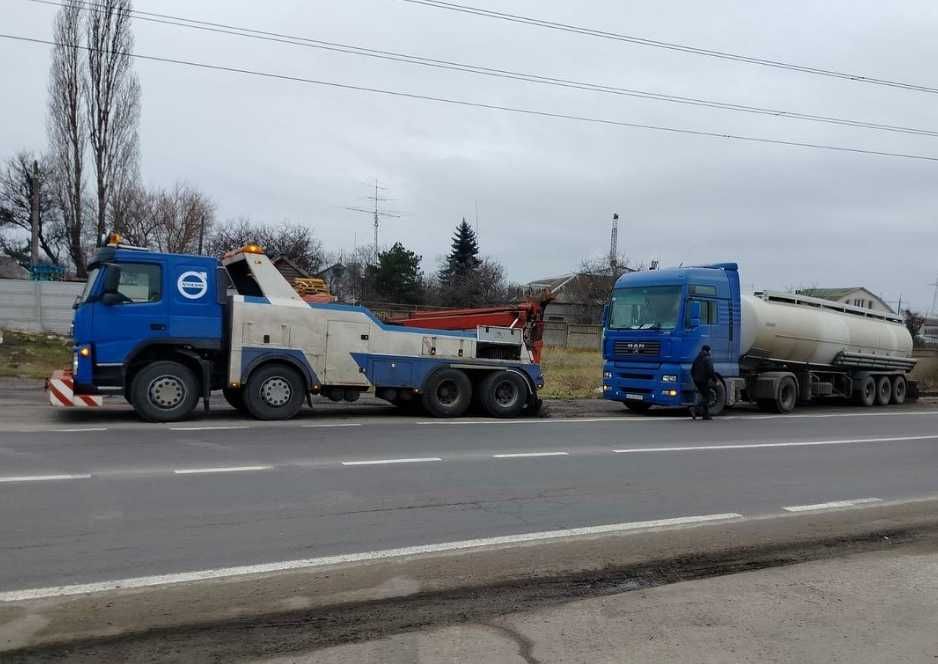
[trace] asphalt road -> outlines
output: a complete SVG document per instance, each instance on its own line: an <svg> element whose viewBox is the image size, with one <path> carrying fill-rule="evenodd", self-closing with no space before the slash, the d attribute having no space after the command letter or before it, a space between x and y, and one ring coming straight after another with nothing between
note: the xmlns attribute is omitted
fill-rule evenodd
<svg viewBox="0 0 938 664"><path fill-rule="evenodd" d="M64 420L9 412L0 426L0 592L283 561L536 532L712 514L767 515L845 500L859 505L938 494L938 410L920 407L901 409L817 408L782 417L743 412L705 423L674 416L441 421L395 416L363 406L357 417L309 417L274 425L219 416L177 425L142 424L121 412Z"/></svg>

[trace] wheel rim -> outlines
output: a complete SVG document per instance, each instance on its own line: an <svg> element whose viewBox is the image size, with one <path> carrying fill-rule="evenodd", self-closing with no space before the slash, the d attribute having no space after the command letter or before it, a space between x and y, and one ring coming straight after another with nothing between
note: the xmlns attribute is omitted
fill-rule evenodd
<svg viewBox="0 0 938 664"><path fill-rule="evenodd" d="M503 408L510 408L516 404L518 397L518 390L516 385L509 380L503 380L496 384L493 395L496 403Z"/></svg>
<svg viewBox="0 0 938 664"><path fill-rule="evenodd" d="M156 378L150 382L147 392L150 403L159 408L165 410L171 410L179 406L185 399L187 394L187 390L184 382L178 377L174 375L163 375Z"/></svg>
<svg viewBox="0 0 938 664"><path fill-rule="evenodd" d="M873 398L875 394L875 384L872 380L867 382L864 389L864 395L868 401Z"/></svg>
<svg viewBox="0 0 938 664"><path fill-rule="evenodd" d="M898 400L904 399L906 392L906 384L904 380L897 380L895 386L895 395Z"/></svg>
<svg viewBox="0 0 938 664"><path fill-rule="evenodd" d="M292 388L288 380L279 376L273 376L262 383L260 390L261 397L266 404L272 407L281 407L289 403L292 396Z"/></svg>
<svg viewBox="0 0 938 664"><path fill-rule="evenodd" d="M879 390L881 400L888 401L891 396L892 388L891 384L887 379L881 382Z"/></svg>
<svg viewBox="0 0 938 664"><path fill-rule="evenodd" d="M451 380L444 380L437 386L436 393L437 399L439 403L445 406L453 405L459 399L459 389L456 383Z"/></svg>

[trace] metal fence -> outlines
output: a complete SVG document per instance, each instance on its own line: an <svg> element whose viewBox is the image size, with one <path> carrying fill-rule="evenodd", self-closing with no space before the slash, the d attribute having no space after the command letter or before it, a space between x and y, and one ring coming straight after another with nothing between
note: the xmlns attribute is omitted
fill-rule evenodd
<svg viewBox="0 0 938 664"><path fill-rule="evenodd" d="M10 329L33 332L46 332L60 334L66 334L71 323L73 314L72 305L84 288L84 282L27 281L14 279L0 279L0 327Z"/></svg>

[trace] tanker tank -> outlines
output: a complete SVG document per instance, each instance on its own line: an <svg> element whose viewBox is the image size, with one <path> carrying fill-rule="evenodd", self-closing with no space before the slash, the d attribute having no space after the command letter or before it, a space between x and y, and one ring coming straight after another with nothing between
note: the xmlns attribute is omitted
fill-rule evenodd
<svg viewBox="0 0 938 664"><path fill-rule="evenodd" d="M741 294L741 320L740 349L741 355L812 365L833 365L840 353L883 358L907 358L911 356L913 343L910 333L897 315L875 312L824 300L797 295L776 293Z"/></svg>

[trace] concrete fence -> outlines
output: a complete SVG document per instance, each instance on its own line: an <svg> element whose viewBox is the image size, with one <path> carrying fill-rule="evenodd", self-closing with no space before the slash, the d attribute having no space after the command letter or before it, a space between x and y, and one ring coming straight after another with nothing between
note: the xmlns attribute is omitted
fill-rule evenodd
<svg viewBox="0 0 938 664"><path fill-rule="evenodd" d="M0 327L22 331L66 334L71 323L73 314L72 305L84 288L84 282L49 282L8 279L0 279Z"/></svg>
<svg viewBox="0 0 938 664"><path fill-rule="evenodd" d="M553 321L545 321L544 340L546 346L596 350L601 350L602 325L577 324Z"/></svg>

